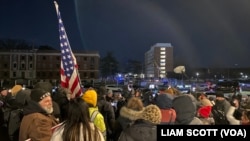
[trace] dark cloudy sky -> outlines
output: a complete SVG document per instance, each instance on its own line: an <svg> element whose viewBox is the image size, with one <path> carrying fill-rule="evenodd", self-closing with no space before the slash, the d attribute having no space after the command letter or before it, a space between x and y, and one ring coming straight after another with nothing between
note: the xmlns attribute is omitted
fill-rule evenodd
<svg viewBox="0 0 250 141"><path fill-rule="evenodd" d="M197 67L219 67L223 66L230 67L250 67L250 4L250 0L58 0L59 7L72 50L90 50L99 51L102 58L109 51L113 52L115 57L120 61L124 62L129 59L132 59L140 61L144 61L144 54L150 47L156 43L171 43L174 47L174 55L177 65L184 65L177 62L184 62ZM41 45L49 45L59 49L58 21L53 0L0 0L0 38L23 39Z"/></svg>

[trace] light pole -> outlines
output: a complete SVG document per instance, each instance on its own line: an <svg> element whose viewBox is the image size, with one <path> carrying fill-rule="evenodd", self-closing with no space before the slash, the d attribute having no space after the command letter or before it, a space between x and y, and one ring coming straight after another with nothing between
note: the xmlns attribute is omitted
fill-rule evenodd
<svg viewBox="0 0 250 141"><path fill-rule="evenodd" d="M197 79L197 83L198 81L199 73L197 71L196 75Z"/></svg>

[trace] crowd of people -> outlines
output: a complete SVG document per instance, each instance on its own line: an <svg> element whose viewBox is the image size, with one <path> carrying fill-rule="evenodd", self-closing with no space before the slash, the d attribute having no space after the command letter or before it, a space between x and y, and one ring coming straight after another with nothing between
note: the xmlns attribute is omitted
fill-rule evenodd
<svg viewBox="0 0 250 141"><path fill-rule="evenodd" d="M149 89L139 89L141 88L128 89L124 88L123 91L112 91L108 90L103 86L96 87L86 86L83 93L80 97L72 97L71 91L65 88L59 87L55 92L51 83L47 82L38 82L33 88L25 89L20 85L16 85L10 88L2 87L0 91L0 126L0 138L6 141L156 141L156 137L157 125L226 125L250 125L250 99L246 100L247 102L243 104L241 94L236 94L229 98L224 97L223 93L218 92L215 99L208 98L205 93L193 93L183 94L173 87L167 86L160 87L156 95Z"/></svg>

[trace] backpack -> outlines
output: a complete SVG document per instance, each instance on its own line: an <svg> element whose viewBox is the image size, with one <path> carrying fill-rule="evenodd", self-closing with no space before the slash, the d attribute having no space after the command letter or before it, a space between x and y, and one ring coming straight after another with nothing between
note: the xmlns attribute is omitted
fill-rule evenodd
<svg viewBox="0 0 250 141"><path fill-rule="evenodd" d="M97 110L93 111L90 117L90 121L94 123L95 120L98 114L99 114L103 115ZM106 130L105 131L101 131L103 135L105 140L106 140ZM105 120L104 123L105 125ZM105 127L106 128L106 124ZM96 126L96 125L95 124L95 126Z"/></svg>
<svg viewBox="0 0 250 141"><path fill-rule="evenodd" d="M212 110L211 110L213 118L214 118L215 124L216 125L229 125L229 122L226 117L226 114L223 109L219 109L215 104L213 107L212 105Z"/></svg>
<svg viewBox="0 0 250 141"><path fill-rule="evenodd" d="M10 111L10 113L8 123L8 133L11 140L14 141L18 139L20 126L22 118L23 118L23 109L17 109Z"/></svg>

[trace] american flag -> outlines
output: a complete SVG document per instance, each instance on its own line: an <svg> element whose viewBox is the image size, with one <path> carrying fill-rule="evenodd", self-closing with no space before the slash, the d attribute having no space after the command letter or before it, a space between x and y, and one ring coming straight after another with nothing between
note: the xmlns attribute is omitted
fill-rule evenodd
<svg viewBox="0 0 250 141"><path fill-rule="evenodd" d="M61 78L61 86L65 88L68 88L72 93L72 97L76 97L81 95L82 94L82 90L78 73L78 68L76 60L74 55L71 49L66 32L61 17L57 2L55 0L54 2L55 6L59 23L59 32L60 38L61 56L61 72L60 70Z"/></svg>

